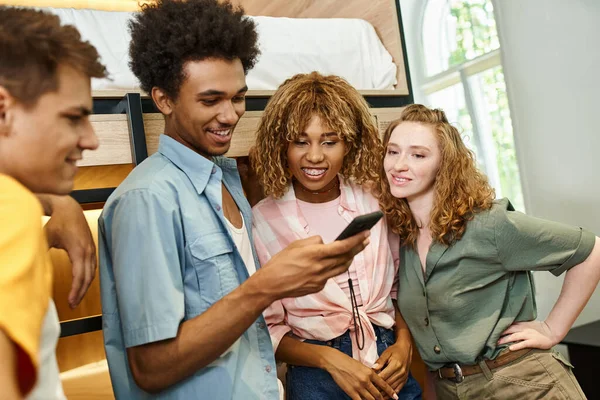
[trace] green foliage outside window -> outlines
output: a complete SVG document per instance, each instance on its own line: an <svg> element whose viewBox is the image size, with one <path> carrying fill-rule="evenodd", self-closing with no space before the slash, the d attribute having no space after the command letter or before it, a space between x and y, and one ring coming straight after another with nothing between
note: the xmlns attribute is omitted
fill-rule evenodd
<svg viewBox="0 0 600 400"><path fill-rule="evenodd" d="M457 65L482 55L499 48L499 44L492 4L489 0L474 0L462 1L454 0L450 2L450 14L454 18L456 29L456 48L452 52L449 59L449 66Z"/></svg>
<svg viewBox="0 0 600 400"><path fill-rule="evenodd" d="M510 199L514 207L518 210L524 210L524 203L517 159L515 150L514 139L506 89L502 67L500 66L487 70L480 74L483 84L485 100L487 104L487 110L490 120L491 131L496 150L497 165L502 195Z"/></svg>
<svg viewBox="0 0 600 400"><path fill-rule="evenodd" d="M483 134L490 131L494 144L499 183L501 194L511 200L516 209L524 210L524 204L518 165L516 157L513 134L505 82L502 67L496 66L469 78L479 84L473 85L483 92L478 98L486 104L477 104L476 107L482 107L485 112L481 113L489 121L480 121L480 125L487 128ZM452 41L448 58L448 67L457 66L499 48L499 43L491 0L448 0L449 9L448 38ZM458 109L457 122L466 130L465 134L471 134L471 115L464 100ZM479 149L474 149L477 155L481 166L485 170Z"/></svg>

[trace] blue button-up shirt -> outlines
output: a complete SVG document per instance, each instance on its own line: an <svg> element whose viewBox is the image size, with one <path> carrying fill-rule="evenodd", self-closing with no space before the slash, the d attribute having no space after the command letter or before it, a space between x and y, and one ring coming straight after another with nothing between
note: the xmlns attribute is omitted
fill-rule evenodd
<svg viewBox="0 0 600 400"><path fill-rule="evenodd" d="M149 395L136 385L129 367L126 348L176 337L180 323L201 314L248 278L248 272L228 230L222 209L222 182L229 191L240 209L248 231L252 225L250 206L245 199L235 161L222 157L208 160L168 136L161 135L159 151L137 166L108 199L99 221L100 274L104 341L113 389L117 399L245 399L279 399L274 356L268 331L261 316L235 344L210 365L157 395ZM255 264L260 265L254 252Z"/></svg>

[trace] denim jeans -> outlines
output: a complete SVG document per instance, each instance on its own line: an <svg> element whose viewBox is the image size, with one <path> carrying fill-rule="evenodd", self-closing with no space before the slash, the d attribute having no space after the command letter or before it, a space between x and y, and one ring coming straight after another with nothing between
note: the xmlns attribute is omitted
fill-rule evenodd
<svg viewBox="0 0 600 400"><path fill-rule="evenodd" d="M287 400L350 400L350 397L345 394L339 387L328 372L322 369L298 366L288 365L286 380L286 395ZM306 340L305 343L330 346L352 357L352 345L349 330L346 333L339 337L327 342L312 340ZM410 373L408 379L398 395L400 400L421 400L422 394L420 386ZM374 327L377 338L377 349L380 356L386 348L395 343L395 336L393 331L376 326Z"/></svg>

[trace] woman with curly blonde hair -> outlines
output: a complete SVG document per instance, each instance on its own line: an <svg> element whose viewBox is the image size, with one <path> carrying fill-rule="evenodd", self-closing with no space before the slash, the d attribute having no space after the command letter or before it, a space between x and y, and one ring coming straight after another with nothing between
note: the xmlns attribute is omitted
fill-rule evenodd
<svg viewBox="0 0 600 400"><path fill-rule="evenodd" d="M440 399L495 398L501 399L564 398L585 398L571 371L571 367L560 354L549 349L561 341L589 299L600 279L600 239L585 230L531 217L515 211L507 199L494 200L494 192L483 175L477 169L473 153L466 148L457 129L449 123L443 111L419 105L405 107L400 118L389 126L384 135L385 153L382 172L386 179L380 181L380 202L392 229L400 235L400 255L398 304L424 361L435 376L435 389ZM560 297L547 319L537 322L532 270L547 270L558 276L568 270Z"/></svg>
<svg viewBox="0 0 600 400"><path fill-rule="evenodd" d="M379 186L382 148L377 127L365 101L359 93L340 77L314 73L295 76L283 83L269 101L258 129L253 166L267 196L253 208L255 245L260 262L264 263L295 240L317 235L325 242L332 242L354 217L379 210L378 202L369 189ZM329 280L322 292L295 299L284 299L273 304L265 312L277 360L288 364L286 392L288 400L334 399L374 399L393 398L420 399L421 390L409 371L412 352L410 335L395 303L396 292L394 282L397 270L398 235L390 237L386 223L380 222L371 230L370 243L354 260L347 273Z"/></svg>

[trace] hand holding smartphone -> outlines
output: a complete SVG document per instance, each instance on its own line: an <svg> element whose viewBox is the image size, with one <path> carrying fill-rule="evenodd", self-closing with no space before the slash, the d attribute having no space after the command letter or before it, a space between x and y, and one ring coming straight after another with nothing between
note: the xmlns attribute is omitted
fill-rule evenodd
<svg viewBox="0 0 600 400"><path fill-rule="evenodd" d="M380 211L376 211L371 213L359 216L353 219L353 220L340 234L335 240L343 240L359 233L366 230L370 230L383 216L383 213Z"/></svg>

